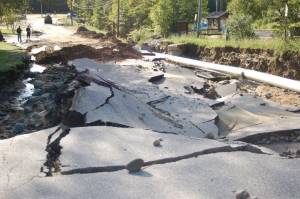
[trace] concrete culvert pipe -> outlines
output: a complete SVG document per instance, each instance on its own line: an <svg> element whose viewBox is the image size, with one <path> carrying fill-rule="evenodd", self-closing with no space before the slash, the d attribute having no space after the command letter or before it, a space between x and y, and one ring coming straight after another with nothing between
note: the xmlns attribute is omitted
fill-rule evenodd
<svg viewBox="0 0 300 199"><path fill-rule="evenodd" d="M156 53L156 56L167 59L168 60L180 64L194 66L195 68L199 68L208 69L225 73L227 73L235 75L244 76L245 78L265 83L282 88L291 90L300 93L300 81L285 78L270 74L242 68L225 65L210 63L197 60L190 59L181 57L164 54L158 53Z"/></svg>

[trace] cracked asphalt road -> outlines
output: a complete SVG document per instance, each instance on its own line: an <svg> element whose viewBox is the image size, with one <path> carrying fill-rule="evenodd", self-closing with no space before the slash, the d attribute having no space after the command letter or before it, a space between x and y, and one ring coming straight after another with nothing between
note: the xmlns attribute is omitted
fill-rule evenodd
<svg viewBox="0 0 300 199"><path fill-rule="evenodd" d="M274 131L285 129L300 129L299 115L288 111L277 105L253 96L233 94L217 100L206 98L193 91L202 89L207 81L196 76L194 71L172 64L164 62L158 64L145 60L126 60L115 63L99 63L90 59L71 60L69 64L74 66L78 72L91 82L77 89L72 104L71 111L84 115L85 124L70 128L70 131L59 131L53 134L58 127L0 141L0 199L39 198L51 199L110 198L189 198L193 199L206 198L210 199L234 198L234 191L247 189L252 195L265 199L300 198L300 159L289 159L281 156L276 152L264 147L235 141L244 137L254 136L252 140L257 141L257 135L264 135L263 139L274 137ZM130 174L124 169L127 163L139 157L145 161L141 172ZM164 72L164 78L158 82L150 83L149 79ZM285 135L292 135L294 139L298 134L285 134L282 130L277 142L286 139ZM154 147L152 142L159 139L163 140L160 147ZM39 21L41 30L47 32L55 26L44 27ZM71 35L65 27L60 27L61 31ZM131 128L117 128L118 125ZM221 100L221 107L214 108L216 104L220 105ZM43 38L47 40L47 33Z"/></svg>

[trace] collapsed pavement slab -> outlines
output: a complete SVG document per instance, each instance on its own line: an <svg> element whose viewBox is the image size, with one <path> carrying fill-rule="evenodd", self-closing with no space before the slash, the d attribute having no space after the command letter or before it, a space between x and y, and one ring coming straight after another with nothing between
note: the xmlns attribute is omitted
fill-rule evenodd
<svg viewBox="0 0 300 199"><path fill-rule="evenodd" d="M30 183L33 179L40 178L45 176L40 170L43 165L47 153L46 153L45 149L47 140L49 135L55 129L54 128L45 130L30 134L19 136L5 140L0 140L0 158L1 156L0 165L1 172L0 179L0 198L6 199L6 194L12 192L27 183Z"/></svg>
<svg viewBox="0 0 300 199"><path fill-rule="evenodd" d="M134 128L94 127L87 127L83 128L76 128L72 129L70 135L61 140L61 146L64 146L60 160L65 167L61 167L62 171L67 171L72 169L96 166L102 166L125 165L131 161L138 158L148 161L180 156L207 149L226 146L228 145L214 140L202 139L197 139L187 138L187 136L157 133L150 130L146 130ZM154 147L153 142L158 139L161 139L161 147ZM89 158L83 158L87 156Z"/></svg>
<svg viewBox="0 0 300 199"><path fill-rule="evenodd" d="M129 59L124 65L106 64L100 64L92 60L86 59L74 60L70 63L83 75L88 79L92 78L94 82L90 85L79 89L74 97L72 109L87 115L87 123L93 123L99 121L106 122L144 129L151 129L160 132L165 132L182 134L193 137L204 137L208 134L212 134L216 138L218 134L218 129L214 123L214 121L217 116L215 112L209 105L210 101L203 98L199 98L199 95L193 95L185 94L185 84L203 87L203 82L199 81L193 72L189 71L190 75L196 77L191 80L184 78L180 72L173 69L170 73L165 73L165 81L159 85L155 85L148 82L149 74L160 74L160 72L153 72L149 63L141 67L135 67ZM161 99L167 99L155 104L153 102ZM143 61L139 60L135 64L143 63Z"/></svg>
<svg viewBox="0 0 300 199"><path fill-rule="evenodd" d="M252 194L260 198L269 198L278 199L285 198L298 199L300 194L298 188L300 184L299 171L299 160L283 159L275 155L260 153L258 149L246 151L222 151L217 149L226 149L229 145L212 140L204 139L193 139L182 136L161 134L141 129L127 129L108 127L86 127L82 128L72 128L70 134L61 140L62 152L60 158L62 173L73 168L82 168L92 166L109 166L126 164L135 158L142 158L146 161L174 157L211 149L214 153L162 164L147 166L139 172L131 174L124 169L118 171L83 174L60 175L59 173L51 177L38 176L40 171L40 167L46 157L44 151L48 134L54 129L16 137L14 144L19 147L14 149L13 153L8 153L5 157L9 165L26 160L29 164L21 164L18 168L4 171L0 181L6 185L1 187L1 199L38 198L76 199L83 198L131 198L208 198L216 199L223 198L234 198L234 191L246 189ZM151 142L158 138L162 138L162 147L154 147ZM15 175L21 173L27 180L21 183L17 177L8 179ZM7 147L11 144L12 139L0 141L1 145ZM16 156L16 154L22 154L25 145L30 146L26 150L27 156ZM34 143L38 143L36 147L32 147Z"/></svg>
<svg viewBox="0 0 300 199"><path fill-rule="evenodd" d="M270 103L260 98L255 96L245 95L241 96L239 95L235 95L230 97L225 100L227 105L218 110L217 111L219 118L218 125L221 133L231 139L239 140L251 136L253 136L265 133L280 132L284 131L288 132L292 130L300 129L300 115L296 113L292 113L283 109L279 106L274 103Z"/></svg>

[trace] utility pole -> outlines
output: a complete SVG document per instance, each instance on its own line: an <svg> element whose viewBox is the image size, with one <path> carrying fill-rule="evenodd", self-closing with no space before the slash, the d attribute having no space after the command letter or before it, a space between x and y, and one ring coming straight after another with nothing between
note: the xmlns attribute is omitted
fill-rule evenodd
<svg viewBox="0 0 300 199"><path fill-rule="evenodd" d="M117 5L117 10L118 8L117 13L117 37L121 36L120 35L120 0L118 0Z"/></svg>
<svg viewBox="0 0 300 199"><path fill-rule="evenodd" d="M27 0L24 0L25 12L26 17L27 15L28 5L29 5Z"/></svg>
<svg viewBox="0 0 300 199"><path fill-rule="evenodd" d="M197 22L197 37L199 37L201 33L201 28L202 14L202 0L198 0L198 7Z"/></svg>
<svg viewBox="0 0 300 199"><path fill-rule="evenodd" d="M71 25L73 26L73 0L71 0L71 13L70 17L71 21Z"/></svg>
<svg viewBox="0 0 300 199"><path fill-rule="evenodd" d="M288 1L286 0L285 4L285 8L284 21L285 21L284 28L284 40L287 41L288 35L288 13L289 15Z"/></svg>
<svg viewBox="0 0 300 199"><path fill-rule="evenodd" d="M41 11L41 15L43 15L43 7L42 0L40 0L40 5L41 9L40 7Z"/></svg>

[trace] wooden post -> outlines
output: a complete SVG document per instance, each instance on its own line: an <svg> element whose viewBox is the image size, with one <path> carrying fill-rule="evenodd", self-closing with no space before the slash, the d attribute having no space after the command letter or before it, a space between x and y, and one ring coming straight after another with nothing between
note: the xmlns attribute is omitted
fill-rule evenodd
<svg viewBox="0 0 300 199"><path fill-rule="evenodd" d="M201 27L202 12L202 0L198 0L198 7L197 22L197 37L199 37L201 33L201 29L200 31Z"/></svg>
<svg viewBox="0 0 300 199"><path fill-rule="evenodd" d="M70 15L71 22L72 27L73 25L73 1L75 0L71 0L71 17Z"/></svg>
<svg viewBox="0 0 300 199"><path fill-rule="evenodd" d="M40 3L41 15L43 15L43 7L42 0L40 0Z"/></svg>
<svg viewBox="0 0 300 199"><path fill-rule="evenodd" d="M117 9L118 9L117 12L117 16L118 14L117 19L117 35L119 38L120 34L120 0L118 0Z"/></svg>
<svg viewBox="0 0 300 199"><path fill-rule="evenodd" d="M284 40L287 41L288 35L288 31L287 33L288 29L288 11L289 13L288 6L288 1L286 0L285 5L285 12L284 19L285 23L284 28Z"/></svg>

